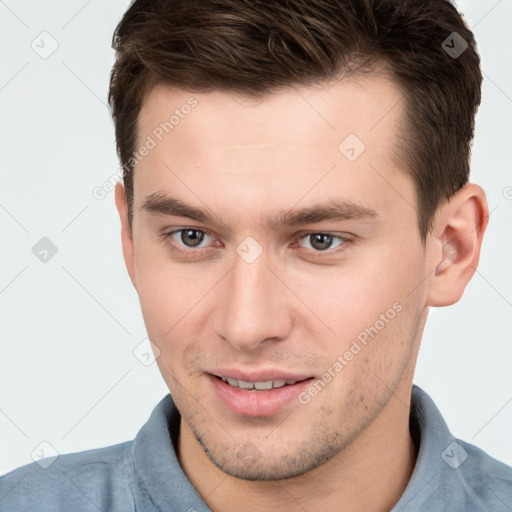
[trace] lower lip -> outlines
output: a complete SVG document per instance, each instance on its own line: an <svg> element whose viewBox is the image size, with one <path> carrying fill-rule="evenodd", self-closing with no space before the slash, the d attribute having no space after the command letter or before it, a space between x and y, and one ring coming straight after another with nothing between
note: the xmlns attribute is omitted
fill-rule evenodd
<svg viewBox="0 0 512 512"><path fill-rule="evenodd" d="M300 392L306 388L311 384L312 378L292 385L286 385L280 388L275 388L268 390L243 390L232 386L223 381L219 378L212 375L207 375L210 381L216 394L228 409L235 414L240 415L254 417L261 417L274 415L295 399L296 400Z"/></svg>

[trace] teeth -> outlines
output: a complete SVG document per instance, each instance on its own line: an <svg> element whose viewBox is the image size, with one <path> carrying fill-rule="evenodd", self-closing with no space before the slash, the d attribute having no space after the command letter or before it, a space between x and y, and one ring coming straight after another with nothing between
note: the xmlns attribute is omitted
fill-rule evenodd
<svg viewBox="0 0 512 512"><path fill-rule="evenodd" d="M234 387L246 390L268 390L273 389L280 388L286 385L293 385L298 381L292 380L280 380L257 382L251 382L229 378L230 377L221 377L222 381L223 381Z"/></svg>
<svg viewBox="0 0 512 512"><path fill-rule="evenodd" d="M265 382L258 382L254 384L255 389L260 390L267 390L272 389L273 385L272 381L267 381Z"/></svg>
<svg viewBox="0 0 512 512"><path fill-rule="evenodd" d="M238 387L241 389L247 389L249 390L254 388L254 384L253 383L240 380L238 380Z"/></svg>

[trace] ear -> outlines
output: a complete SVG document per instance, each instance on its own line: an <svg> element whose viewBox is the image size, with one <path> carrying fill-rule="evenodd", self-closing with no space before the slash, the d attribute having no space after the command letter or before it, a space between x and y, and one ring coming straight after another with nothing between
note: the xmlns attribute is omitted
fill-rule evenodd
<svg viewBox="0 0 512 512"><path fill-rule="evenodd" d="M434 228L427 243L430 247L429 264L428 270L432 270L428 276L427 305L436 307L452 305L460 299L466 286L474 274L478 264L483 236L488 223L489 214L486 196L482 188L469 182L441 207L436 217Z"/></svg>
<svg viewBox="0 0 512 512"><path fill-rule="evenodd" d="M133 285L136 289L134 258L134 246L131 228L130 228L128 220L128 207L123 185L121 183L117 183L115 187L115 202L120 217L121 225L121 234L122 248L125 264L129 275Z"/></svg>

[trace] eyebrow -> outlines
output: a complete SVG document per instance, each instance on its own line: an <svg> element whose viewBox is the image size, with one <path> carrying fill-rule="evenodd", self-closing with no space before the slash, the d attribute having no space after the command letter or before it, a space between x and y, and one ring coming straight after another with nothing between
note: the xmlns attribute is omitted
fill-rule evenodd
<svg viewBox="0 0 512 512"><path fill-rule="evenodd" d="M378 211L350 201L338 199L332 199L327 202L298 209L283 210L266 218L264 223L269 230L284 226L296 226L327 221L363 220L374 222L380 221L381 216ZM225 222L208 208L202 209L195 207L167 194L160 192L156 192L145 197L141 210L157 215L164 215L186 217L201 223L207 223L221 225L227 227Z"/></svg>

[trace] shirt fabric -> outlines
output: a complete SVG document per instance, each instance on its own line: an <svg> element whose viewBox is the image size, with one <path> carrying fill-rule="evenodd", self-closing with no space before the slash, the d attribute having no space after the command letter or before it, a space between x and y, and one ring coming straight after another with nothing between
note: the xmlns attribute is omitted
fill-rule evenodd
<svg viewBox="0 0 512 512"><path fill-rule="evenodd" d="M0 512L99 512L162 511L183 512L206 512L210 510L187 478L178 461L175 448L179 433L180 415L169 394L157 406L134 440L108 447L71 454L59 455L49 467L42 469L49 460L43 459L17 469L0 478ZM413 384L411 397L410 432L419 450L413 474L403 494L391 512L434 512L438 511L463 512L483 511L494 512L512 511L512 468L491 457L479 448L454 438L431 398L417 386Z"/></svg>

